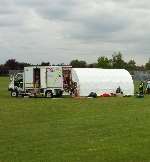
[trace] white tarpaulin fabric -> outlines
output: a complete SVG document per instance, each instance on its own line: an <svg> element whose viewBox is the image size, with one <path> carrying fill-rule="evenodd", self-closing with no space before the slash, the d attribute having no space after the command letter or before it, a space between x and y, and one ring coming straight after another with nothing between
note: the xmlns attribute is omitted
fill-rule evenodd
<svg viewBox="0 0 150 162"><path fill-rule="evenodd" d="M116 89L120 86L121 89L123 93L123 95L128 95L126 96L133 95L134 95L134 86L132 78L128 71L127 71L123 69L108 69L90 68L73 68L72 71L72 80L75 82L77 82L77 89L80 97L81 96L87 96L92 92L94 92L99 96L105 93L111 94L112 93L116 93Z"/></svg>

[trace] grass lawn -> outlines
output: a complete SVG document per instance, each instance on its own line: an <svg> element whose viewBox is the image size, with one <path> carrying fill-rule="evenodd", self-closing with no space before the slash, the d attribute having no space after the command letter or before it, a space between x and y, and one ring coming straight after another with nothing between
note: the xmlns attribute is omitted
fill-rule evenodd
<svg viewBox="0 0 150 162"><path fill-rule="evenodd" d="M32 98L11 98L7 90L8 84L8 79L1 76L0 81L0 162L150 162L150 98L148 95L143 99L139 99L134 97L126 98L115 97L113 98L83 99L58 99Z"/></svg>

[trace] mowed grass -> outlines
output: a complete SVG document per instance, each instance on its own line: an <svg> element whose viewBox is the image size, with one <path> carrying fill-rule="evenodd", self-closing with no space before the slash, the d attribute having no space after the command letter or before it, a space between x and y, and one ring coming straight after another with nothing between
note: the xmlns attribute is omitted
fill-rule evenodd
<svg viewBox="0 0 150 162"><path fill-rule="evenodd" d="M7 90L8 84L8 78L1 77L0 80L0 162L150 162L150 98L148 95L143 99L139 99L134 97L126 98L115 97L113 98L81 99L73 99L69 98L61 99L29 98L11 98Z"/></svg>

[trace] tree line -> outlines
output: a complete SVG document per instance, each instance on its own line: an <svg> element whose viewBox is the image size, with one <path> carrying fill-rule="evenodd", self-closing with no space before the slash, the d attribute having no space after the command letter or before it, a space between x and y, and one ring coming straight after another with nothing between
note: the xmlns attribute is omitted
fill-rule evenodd
<svg viewBox="0 0 150 162"><path fill-rule="evenodd" d="M15 60L17 59L8 59L5 63L0 65L0 73L1 77L3 75L8 75L10 70L19 70L19 71L24 69L24 67L31 66L35 66L34 64L23 62L19 62ZM51 65L50 62L41 62L41 64L37 64L36 66L49 66ZM62 63L61 64L57 64L57 66L65 65ZM53 63L52 65L54 65Z"/></svg>
<svg viewBox="0 0 150 162"><path fill-rule="evenodd" d="M112 56L112 58L109 58L105 56L102 56L97 59L97 62L89 64L85 61L84 60L80 60L76 59L71 61L69 65L70 65L74 68L96 68L113 69L125 69L129 71L135 71L135 70L139 71L143 71L150 70L150 58L148 61L145 65L138 66L135 61L136 60L132 60L134 59L128 61L128 62L123 59L123 56L121 52L117 52L119 53L114 53ZM34 64L22 62L19 62L14 59L10 59L6 61L5 64L1 65L0 66L0 75L8 75L10 69L11 70L23 70L25 66L31 66ZM48 66L51 65L50 62L40 62L42 63L38 65L44 66ZM64 65L62 62L61 64L57 64L60 65Z"/></svg>
<svg viewBox="0 0 150 162"><path fill-rule="evenodd" d="M77 60L72 60L70 63L71 66L75 68L79 68L77 67L84 68L88 67L91 68L96 68L113 69L125 69L129 71L136 71L134 70L141 71L150 70L150 58L148 61L145 65L138 66L135 61L135 60L132 59L128 61L128 62L123 59L123 56L121 52L117 52L119 53L114 53L112 56L112 58L109 58L105 56L102 56L98 58L96 63L91 64L87 64L86 61L82 61L75 59Z"/></svg>

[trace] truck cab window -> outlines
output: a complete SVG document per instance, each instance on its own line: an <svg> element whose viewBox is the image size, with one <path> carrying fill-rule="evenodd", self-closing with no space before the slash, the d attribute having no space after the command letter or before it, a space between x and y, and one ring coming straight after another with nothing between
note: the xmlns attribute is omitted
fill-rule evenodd
<svg viewBox="0 0 150 162"><path fill-rule="evenodd" d="M14 84L16 87L23 88L23 74L19 73L21 74L17 74L14 79Z"/></svg>

